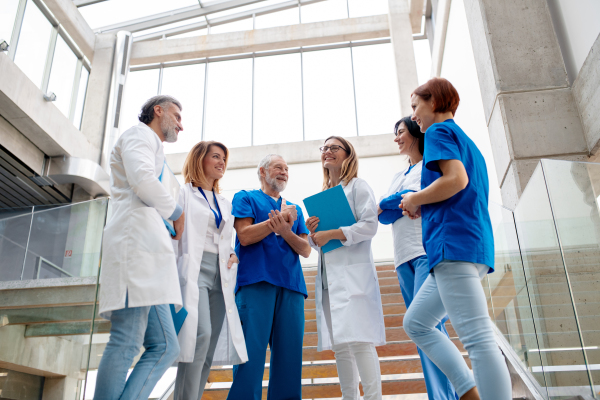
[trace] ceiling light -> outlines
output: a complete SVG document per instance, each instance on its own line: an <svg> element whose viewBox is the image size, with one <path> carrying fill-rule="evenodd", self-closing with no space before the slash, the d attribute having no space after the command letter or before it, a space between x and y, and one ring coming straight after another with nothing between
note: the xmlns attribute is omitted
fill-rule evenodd
<svg viewBox="0 0 600 400"><path fill-rule="evenodd" d="M8 50L9 46L8 42L5 40L0 38L0 51L3 52Z"/></svg>

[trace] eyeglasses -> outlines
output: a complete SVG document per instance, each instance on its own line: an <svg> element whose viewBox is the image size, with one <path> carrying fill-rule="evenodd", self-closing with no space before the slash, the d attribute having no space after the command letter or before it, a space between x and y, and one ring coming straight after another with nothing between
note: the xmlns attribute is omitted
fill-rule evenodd
<svg viewBox="0 0 600 400"><path fill-rule="evenodd" d="M329 150L333 153L335 153L339 151L340 149L346 151L344 152L349 152L344 148L342 147L337 145L333 145L331 146L323 146L319 148L319 149L321 153L325 153Z"/></svg>

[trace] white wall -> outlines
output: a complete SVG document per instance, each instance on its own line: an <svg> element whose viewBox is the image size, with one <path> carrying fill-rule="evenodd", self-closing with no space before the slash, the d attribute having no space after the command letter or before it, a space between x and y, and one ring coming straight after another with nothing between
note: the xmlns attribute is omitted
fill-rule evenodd
<svg viewBox="0 0 600 400"><path fill-rule="evenodd" d="M596 0L547 0L554 26L561 49L568 75L570 83L573 83L579 72L593 44L600 34L600 1Z"/></svg>
<svg viewBox="0 0 600 400"><path fill-rule="evenodd" d="M452 0L441 72L441 76L449 80L456 88L460 96L460 103L454 120L474 142L482 153L486 161L488 172L490 192L490 200L502 205L499 186L484 112L476 69L463 0Z"/></svg>

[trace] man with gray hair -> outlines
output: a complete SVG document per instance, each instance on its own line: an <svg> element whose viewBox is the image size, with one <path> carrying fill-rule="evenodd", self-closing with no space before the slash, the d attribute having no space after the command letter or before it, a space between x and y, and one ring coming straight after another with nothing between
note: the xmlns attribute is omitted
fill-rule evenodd
<svg viewBox="0 0 600 400"><path fill-rule="evenodd" d="M95 400L148 399L155 385L179 355L179 346L169 305L173 304L179 309L182 304L178 273L170 235L163 220L172 220L178 240L184 231L184 212L159 179L166 164L162 142L175 142L182 128L181 119L181 103L169 96L155 96L144 103L139 117L140 123L124 132L117 141L110 157L112 213L104 229L100 283L100 315L111 321L110 339L106 346L99 366L94 397ZM128 378L127 373L143 345L145 350Z"/></svg>
<svg viewBox="0 0 600 400"><path fill-rule="evenodd" d="M232 213L235 217L234 227L237 233L235 250L240 261L237 276L236 299L249 358L247 363L234 366L232 385L227 400L260 400L262 396L262 384L266 351L268 344L271 352L268 393L269 400L302 399L301 383L303 338L304 332L304 300L308 295L298 255L309 257L311 250L307 237L308 233L301 208L284 200L279 194L286 188L288 177L288 166L280 155L269 154L259 163L258 174L261 184L261 190L240 191L234 195Z"/></svg>

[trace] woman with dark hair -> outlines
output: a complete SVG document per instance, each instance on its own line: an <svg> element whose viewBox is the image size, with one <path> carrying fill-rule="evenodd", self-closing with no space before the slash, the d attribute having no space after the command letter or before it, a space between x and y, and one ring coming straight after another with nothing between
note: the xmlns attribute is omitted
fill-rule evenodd
<svg viewBox="0 0 600 400"><path fill-rule="evenodd" d="M474 143L453 120L460 99L456 90L449 81L442 78L433 78L413 92L411 99L413 111L412 120L418 124L425 137L421 183L423 190L404 194L401 205L404 215L412 219L422 216L423 244L429 260L430 274L412 302L404 318L404 329L409 336L449 378L461 399L479 399L479 391L485 400L509 400L512 394L510 376L503 357L496 343L481 281L486 274L494 271L494 241L488 209L489 184L485 160ZM453 326L469 355L473 372L469 368L457 347L441 332L435 328L447 313Z"/></svg>
<svg viewBox="0 0 600 400"><path fill-rule="evenodd" d="M379 222L386 225L391 224L394 247L394 263L400 284L402 294L406 307L408 308L429 274L428 260L422 242L421 219L411 219L402 215L402 210L399 206L402 200L402 195L407 193L421 191L421 174L424 145L424 138L418 125L409 116L403 118L396 123L394 128L395 136L394 140L397 144L401 155L407 156L409 161L409 167L396 174L387 193L379 202ZM418 348L429 400L455 400L457 395L449 380L439 368ZM448 337L445 325L448 317L444 316L436 328Z"/></svg>

